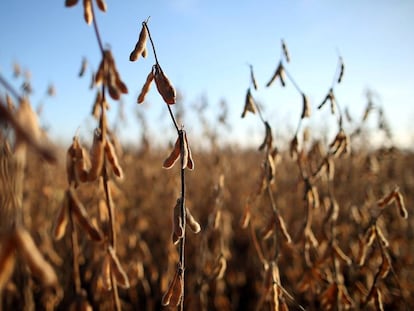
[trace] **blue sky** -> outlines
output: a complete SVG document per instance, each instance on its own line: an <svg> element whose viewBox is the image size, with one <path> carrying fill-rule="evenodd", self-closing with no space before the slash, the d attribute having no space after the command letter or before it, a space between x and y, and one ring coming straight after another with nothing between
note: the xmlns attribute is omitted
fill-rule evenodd
<svg viewBox="0 0 414 311"><path fill-rule="evenodd" d="M154 61L152 54L146 59L131 63L128 58L138 36L142 21L151 16L149 25L161 65L174 84L184 95L184 107L188 117L183 121L188 131L198 132L198 123L190 107L205 95L210 105L211 118L218 114L218 102L224 98L229 105L230 121L234 131L224 133L229 140L238 139L246 140L246 135L260 139L263 134L257 119L250 115L243 121L240 117L249 80L248 62L253 65L260 89L254 95L266 108L264 113L277 133L292 133L301 112L301 99L290 83L284 90L277 82L269 88L264 87L278 64L280 57L280 39L286 40L292 59L287 69L302 89L309 97L313 108L317 107L329 88L337 65L338 53L342 55L346 66L343 83L337 86L335 93L341 106L347 106L355 117L360 117L366 103L364 91L371 87L379 96L377 102L382 104L398 141L405 144L414 142L411 123L414 115L414 1L278 1L168 0L138 1L129 0L115 1L107 0L108 10L105 14L98 12L98 22L104 43L110 46L122 77L130 91L123 99L128 120L121 137L132 142L138 141L139 128L135 113L137 108L136 97ZM21 0L2 0L0 4L0 72L15 85L20 85L12 76L12 64L17 61L23 69L31 70L34 91L32 102L35 106L42 102L45 108L40 120L50 127L52 138L68 139L78 131L88 140L95 123L89 116L95 93L89 90L89 74L81 79L77 76L82 58L88 58L92 70L98 67L100 55L93 29L84 22L81 2L75 8L64 8L64 0L25 1ZM173 139L174 133L167 117L160 121L160 115L168 113L154 86L145 104L139 107L147 117L153 135L163 138ZM309 124L319 127L336 127L327 110L314 111ZM56 85L57 97L45 98L44 93L49 83ZM111 104L112 117L116 114L117 102Z"/></svg>

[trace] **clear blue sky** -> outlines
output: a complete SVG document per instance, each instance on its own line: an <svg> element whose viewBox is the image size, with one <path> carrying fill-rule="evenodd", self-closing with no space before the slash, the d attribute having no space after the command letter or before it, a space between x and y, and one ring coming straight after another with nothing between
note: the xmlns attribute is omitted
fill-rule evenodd
<svg viewBox="0 0 414 311"><path fill-rule="evenodd" d="M123 137L133 141L139 134L135 112L137 108L136 97L154 61L151 52L147 59L132 63L127 59L136 42L142 21L151 16L149 26L155 42L160 63L174 84L184 95L185 110L189 112L185 126L196 132L197 124L189 109L204 94L211 106L211 115L216 115L219 101L224 98L230 106L230 121L233 127L231 138L244 137L248 131L261 138L262 129L255 118L250 115L244 120L240 119L246 90L249 85L249 69L247 63L253 64L260 89L254 96L266 106L265 114L277 132L291 132L294 128L301 111L301 101L291 84L284 90L277 83L268 89L264 87L275 69L280 57L280 39L285 38L292 58L288 70L316 108L329 88L337 65L338 51L342 56L346 65L343 83L337 87L336 95L340 104L348 107L355 117L360 117L366 103L363 92L369 87L378 93L394 131L400 141L413 142L414 132L411 125L414 115L414 1L314 1L310 0L292 1L155 0L151 1L107 0L108 10L105 14L98 13L98 21L103 41L111 47L119 70L129 89L129 94L123 98L128 119ZM0 72L14 84L19 85L12 77L12 63L17 62L32 73L32 81L35 92L31 100L35 106L43 101L44 110L41 120L50 126L53 138L69 138L78 130L86 137L95 124L89 115L95 94L89 90L89 74L81 79L77 77L82 57L87 57L92 68L97 69L100 55L92 27L84 23L81 2L74 8L64 8L64 0L25 1L21 0L1 0L0 5ZM148 98L149 103L139 107L148 117L153 133L163 134L171 125L166 118L159 127L160 115L167 112L154 86ZM315 111L311 124L320 125L332 121L327 111ZM57 88L57 97L45 99L43 95L50 82ZM116 114L116 103L112 103L111 114ZM169 137L174 137L173 131L168 132Z"/></svg>

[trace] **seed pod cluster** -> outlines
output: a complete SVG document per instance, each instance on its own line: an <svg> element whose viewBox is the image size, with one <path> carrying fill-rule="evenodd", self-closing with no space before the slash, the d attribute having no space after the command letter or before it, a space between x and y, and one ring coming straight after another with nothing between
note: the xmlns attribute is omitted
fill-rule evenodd
<svg viewBox="0 0 414 311"><path fill-rule="evenodd" d="M282 87L285 87L285 79L286 81L284 67L281 61L280 62L276 70L273 75L269 81L266 85L266 87L269 87L279 76Z"/></svg>
<svg viewBox="0 0 414 311"><path fill-rule="evenodd" d="M112 99L117 100L120 98L121 94L127 94L128 90L126 85L121 79L118 71L116 67L114 59L110 50L105 50L104 54L98 69L95 76L95 85L98 85L102 83L107 86L110 95Z"/></svg>
<svg viewBox="0 0 414 311"><path fill-rule="evenodd" d="M180 155L182 159L182 169L189 168L187 169L194 170L194 162L192 158L192 154L188 142L185 130L180 130L180 134L175 143L174 148L170 154L163 163L163 168L169 169L173 167L173 166L177 161Z"/></svg>
<svg viewBox="0 0 414 311"><path fill-rule="evenodd" d="M142 25L141 32L140 30L139 38L134 48L129 57L130 61L136 61L142 55L145 59L147 52L146 45L148 34L147 28L145 22L143 22Z"/></svg>
<svg viewBox="0 0 414 311"><path fill-rule="evenodd" d="M157 64L153 67L155 67L154 73L154 77L157 89L159 93L167 104L172 105L176 103L176 91L172 84L159 65L160 64Z"/></svg>
<svg viewBox="0 0 414 311"><path fill-rule="evenodd" d="M245 99L245 103L243 111L241 117L244 118L247 112L251 112L251 113L255 114L257 110L255 102L251 93L250 87L247 91Z"/></svg>

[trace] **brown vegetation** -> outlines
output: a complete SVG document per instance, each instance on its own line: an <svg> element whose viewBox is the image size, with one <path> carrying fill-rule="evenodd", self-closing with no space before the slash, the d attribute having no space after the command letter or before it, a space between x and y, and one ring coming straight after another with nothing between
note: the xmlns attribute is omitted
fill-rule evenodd
<svg viewBox="0 0 414 311"><path fill-rule="evenodd" d="M208 134L210 128L226 122L226 114L218 116L217 124L201 123L207 133L202 139L211 141L212 149L191 153L189 142L195 138L179 127L171 107L176 104L176 91L158 61L147 21L143 22L138 40L130 56L131 62L147 56L147 41L151 43L155 62L138 98L142 104L153 80L177 132L177 139L170 149L155 150L145 135L145 144L128 148L121 145L105 119L109 107L106 98L116 100L129 91L121 78L111 52L103 48L94 13L95 1L83 1L85 22L93 24L102 58L99 68L92 81L97 96L92 111L97 123L90 145L75 135L72 144L61 150L48 142L30 105L28 87L22 95L0 76L0 83L7 96L0 98L0 301L2 309L33 310L155 310L161 309L210 310L404 310L414 309L414 248L413 191L414 187L413 154L395 148L383 147L375 149L353 148L354 143L365 138L364 123L375 109L380 119L378 128L392 141L382 108L374 105L369 95L367 108L359 123L352 123L348 112L339 105L334 92L343 79L345 67L341 56L331 87L317 109L322 109L329 101L332 117L338 122L337 134L327 144L313 137L308 129L302 129L302 120L312 117L311 104L290 73L288 65L292 60L284 40L281 45L281 60L266 87L279 87L272 83L279 77L283 87L293 86L303 107L296 131L286 151L275 142L271 119L267 120L253 97L260 89L250 65L250 86L247 91L242 117L257 117L265 138L258 148L248 149L217 145L216 136ZM95 2L101 11L106 11L106 3L102 0ZM355 129L349 132L344 128L345 118ZM88 62L83 59L80 77L84 74ZM67 6L76 5L78 1L66 1ZM199 118L206 121L200 108Z"/></svg>

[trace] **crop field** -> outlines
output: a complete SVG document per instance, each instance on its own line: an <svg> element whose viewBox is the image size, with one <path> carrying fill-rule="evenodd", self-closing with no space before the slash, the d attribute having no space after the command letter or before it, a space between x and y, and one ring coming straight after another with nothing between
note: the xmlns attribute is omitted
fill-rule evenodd
<svg viewBox="0 0 414 311"><path fill-rule="evenodd" d="M178 138L167 146L156 146L144 130L140 145L121 145L117 132L107 122L110 101L117 101L128 91L109 48L103 46L94 10L107 11L105 2L66 0L66 6L83 5L85 22L93 26L102 59L91 83L96 96L91 106L96 128L87 142L74 133L71 145L59 146L47 138L49 134L39 126L38 116L30 102L30 84L20 88L0 76L0 310L312 310L414 310L414 209L414 153L393 147L393 138L383 110L368 94L368 103L360 121L351 120L349 112L338 104L334 91L341 86L346 64L340 56L332 84L318 106L312 108L307 97L288 71L290 56L287 44L282 40L280 61L266 87L282 88L289 83L297 92L303 108L293 137L283 137L286 146L279 145L280 137L275 138L274 122L266 117L266 103L257 103L254 97L257 87L254 68L250 66L250 83L244 103L240 103L241 123L248 117L257 119L258 131L263 131L263 139L257 146L249 147L218 143L211 129L227 123L225 113L212 122L200 122L202 137L197 138L181 126L176 90L158 60L149 20L143 21L137 38L131 38L131 63L145 57L155 59L136 101L139 110L148 92L158 92ZM335 122L332 135L317 137L301 122L312 117L315 110L329 110ZM379 126L373 131L364 126L368 119L377 117ZM374 147L370 146L371 137L382 134L383 143ZM198 148L200 139L207 141L210 148ZM87 65L85 60L78 75L83 76ZM201 108L197 113L202 121L204 112ZM16 63L15 76L21 74Z"/></svg>

